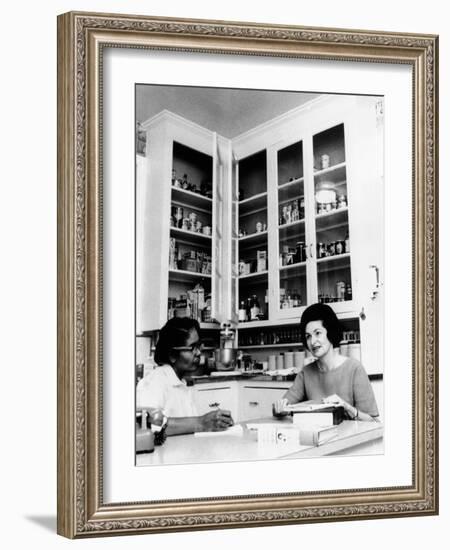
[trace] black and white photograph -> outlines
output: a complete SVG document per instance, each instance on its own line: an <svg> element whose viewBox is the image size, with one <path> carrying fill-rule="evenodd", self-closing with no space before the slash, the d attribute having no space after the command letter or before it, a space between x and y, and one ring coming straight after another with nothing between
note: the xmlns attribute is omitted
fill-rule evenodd
<svg viewBox="0 0 450 550"><path fill-rule="evenodd" d="M136 161L135 186L135 338L135 465L146 466L282 459L383 455L383 433L390 420L384 416L384 336L385 324L384 287L385 228L384 215L384 97L372 95L142 84L135 85Z"/></svg>

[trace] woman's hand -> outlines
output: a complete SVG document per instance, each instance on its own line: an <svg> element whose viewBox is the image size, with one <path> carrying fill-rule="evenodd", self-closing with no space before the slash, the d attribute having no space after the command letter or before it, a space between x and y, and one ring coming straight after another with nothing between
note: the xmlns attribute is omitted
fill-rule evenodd
<svg viewBox="0 0 450 550"><path fill-rule="evenodd" d="M358 414L358 410L354 407L341 398L338 394L333 394L329 396L322 399L323 402L344 407L350 418L355 418Z"/></svg>
<svg viewBox="0 0 450 550"><path fill-rule="evenodd" d="M201 425L203 431L220 431L225 430L230 427L234 425L234 422L231 415L231 412L227 410L217 409L204 415L200 417L200 421Z"/></svg>
<svg viewBox="0 0 450 550"><path fill-rule="evenodd" d="M286 398L282 398L273 403L273 416L284 416L288 414L285 410L286 405L288 405L288 401Z"/></svg>

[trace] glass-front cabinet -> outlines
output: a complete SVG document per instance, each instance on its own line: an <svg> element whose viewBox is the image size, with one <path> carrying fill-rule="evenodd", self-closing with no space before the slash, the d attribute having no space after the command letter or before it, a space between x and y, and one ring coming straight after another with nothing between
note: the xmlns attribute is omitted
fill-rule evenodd
<svg viewBox="0 0 450 550"><path fill-rule="evenodd" d="M305 183L303 169L303 144L301 140L276 151L277 222L277 242L278 246L277 255L277 273L273 280L278 284L275 292L278 316L283 317L290 311L295 310L294 314L298 315L299 309L308 302L311 292L309 286L307 272L307 228L305 216L308 202L305 196Z"/></svg>
<svg viewBox="0 0 450 550"><path fill-rule="evenodd" d="M240 285L239 308L241 322L297 318L307 305L316 302L331 304L335 311L341 313L351 311L353 307L353 292L351 244L351 232L349 222L350 200L347 181L345 142L345 123L339 123L315 133L303 134L303 139L268 148L268 152L259 152L240 160L239 181L240 192L244 197L240 202L239 217L241 238L239 261ZM260 311L258 317L252 317L248 313L255 298Z"/></svg>
<svg viewBox="0 0 450 550"><path fill-rule="evenodd" d="M268 229L267 154L266 149L242 159L239 163L238 194L239 198L238 209L238 233L239 237L238 258L239 289L238 294L238 321L243 322L260 321L269 318L268 303Z"/></svg>
<svg viewBox="0 0 450 550"><path fill-rule="evenodd" d="M348 311L352 309L352 279L349 218L349 198L347 182L345 146L345 124L340 124L313 135L314 189L314 218L316 269L317 293L317 302L331 303L336 311Z"/></svg>
<svg viewBox="0 0 450 550"><path fill-rule="evenodd" d="M147 149L143 167L138 173L136 195L139 200L139 218L136 230L137 256L136 283L136 328L138 334L159 330L169 318L176 316L196 318L204 329L219 326L213 323L220 318L221 305L223 301L223 228L225 165L227 161L223 156L216 134L165 111L143 124L147 134Z"/></svg>
<svg viewBox="0 0 450 550"><path fill-rule="evenodd" d="M285 345L271 336L270 327L297 323L305 307L314 302L328 303L344 319L356 319L351 331L361 330L361 341L376 369L382 353L377 332L383 312L380 299L383 256L382 120L377 117L377 98L323 97L304 108L300 107L232 139L226 138L166 111L143 124L147 132L147 158L139 164L137 195L141 221L137 228L137 332L158 330L170 316L187 314L210 326L215 322L230 322L239 328L239 341L246 342L244 330L270 328L267 334L259 331L247 346Z"/></svg>

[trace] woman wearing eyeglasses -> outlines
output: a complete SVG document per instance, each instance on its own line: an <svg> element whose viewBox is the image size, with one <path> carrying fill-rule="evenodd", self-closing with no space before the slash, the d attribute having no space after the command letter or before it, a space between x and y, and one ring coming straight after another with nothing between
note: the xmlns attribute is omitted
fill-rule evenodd
<svg viewBox="0 0 450 550"><path fill-rule="evenodd" d="M155 362L159 365L137 384L137 409L149 409L158 408L163 410L168 418L167 435L174 435L205 431L220 431L226 429L234 424L230 411L219 409L199 416L194 402L191 390L186 384L185 377L198 368L201 352L200 329L198 321L188 318L171 318L161 330L155 353Z"/></svg>

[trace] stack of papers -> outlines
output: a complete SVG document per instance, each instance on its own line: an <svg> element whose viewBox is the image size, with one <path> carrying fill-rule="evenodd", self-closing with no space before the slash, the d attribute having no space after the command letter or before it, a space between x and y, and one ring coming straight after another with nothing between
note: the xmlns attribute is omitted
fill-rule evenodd
<svg viewBox="0 0 450 550"><path fill-rule="evenodd" d="M319 403L303 402L294 404L286 405L285 410L291 412L312 412L319 411L325 409L333 409L335 406L329 403Z"/></svg>
<svg viewBox="0 0 450 550"><path fill-rule="evenodd" d="M242 425L237 424L225 430L221 431L215 431L195 432L194 435L196 437L209 437L232 436L243 436L244 431Z"/></svg>

